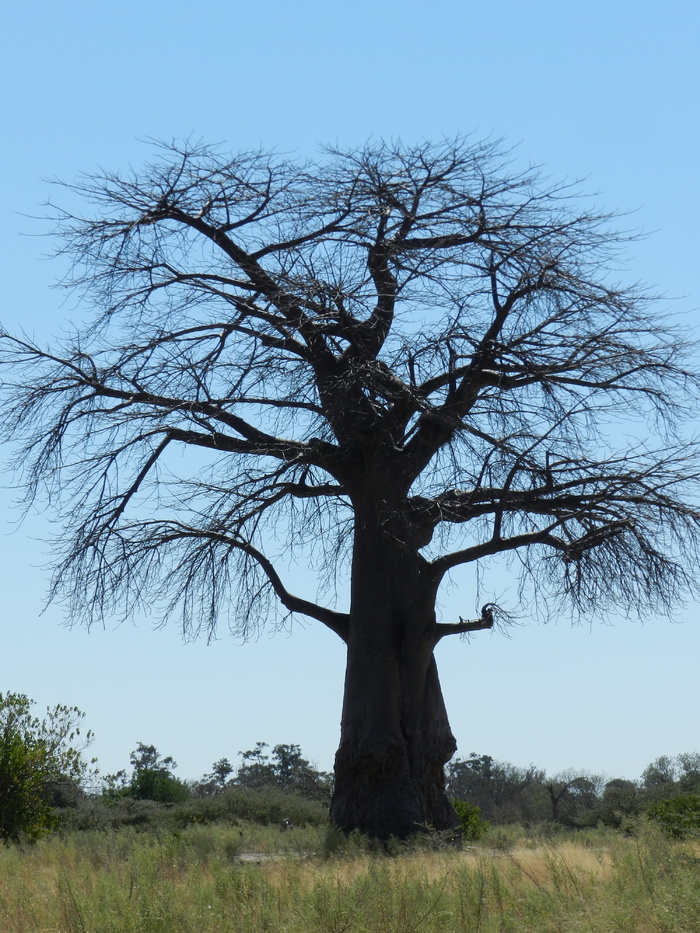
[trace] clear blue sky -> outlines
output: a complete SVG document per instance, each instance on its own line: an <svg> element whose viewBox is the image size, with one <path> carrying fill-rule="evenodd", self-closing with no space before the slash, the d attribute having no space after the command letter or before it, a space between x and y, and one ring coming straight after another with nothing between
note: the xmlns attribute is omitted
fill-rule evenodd
<svg viewBox="0 0 700 933"><path fill-rule="evenodd" d="M628 223L649 235L633 247L628 277L656 283L695 328L700 321L699 61L700 5L694 0L600 2L435 0L431 5L405 0L279 2L124 0L119 4L37 0L7 9L0 39L3 163L0 179L0 321L42 338L59 329L72 309L50 285L62 267L43 259L51 243L31 235L47 228L23 215L37 215L52 192L46 178L74 179L80 172L137 166L150 155L143 138L193 137L246 149L260 145L306 156L322 142L362 143L372 136L400 137L407 142L471 132L505 138L518 146L518 159L544 164L554 178L584 177L605 208L635 211ZM41 614L47 583L44 517L34 516L18 530L9 490L0 493L0 689L27 693L43 705L64 702L83 707L98 738L93 748L105 772L123 767L138 740L176 758L182 777L198 777L217 759L251 747L256 741L295 742L322 768L330 768L338 736L344 660L341 643L315 623L295 625L291 634L240 646L224 635L214 645L183 645L175 629L152 631L152 620L88 633L62 626L59 607ZM572 766L634 778L653 757L700 749L700 622L697 604L679 608L678 625L650 617L642 627L627 621L574 629L564 617L555 625L525 624L510 639L487 634L440 648L438 661L460 755L473 751L554 771ZM467 573L444 601L446 618L474 614L474 583ZM503 575L491 585L515 607L515 589Z"/></svg>

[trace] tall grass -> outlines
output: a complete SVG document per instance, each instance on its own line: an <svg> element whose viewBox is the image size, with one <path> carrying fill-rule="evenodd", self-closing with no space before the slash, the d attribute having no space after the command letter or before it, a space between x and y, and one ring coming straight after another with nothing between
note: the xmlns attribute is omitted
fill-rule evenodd
<svg viewBox="0 0 700 933"><path fill-rule="evenodd" d="M700 850L665 838L647 826L633 839L593 833L531 840L513 837L494 850L487 841L465 850L406 851L390 859L372 851L359 840L341 841L314 827L281 833L277 829L210 825L154 836L127 829L116 832L88 832L47 839L32 847L11 847L0 850L0 929L5 933L260 933L438 933L540 933L700 933Z"/></svg>

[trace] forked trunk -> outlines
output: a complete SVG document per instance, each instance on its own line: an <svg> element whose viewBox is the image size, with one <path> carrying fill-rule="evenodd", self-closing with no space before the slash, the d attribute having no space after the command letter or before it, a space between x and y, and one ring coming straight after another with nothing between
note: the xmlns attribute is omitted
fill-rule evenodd
<svg viewBox="0 0 700 933"><path fill-rule="evenodd" d="M330 811L333 822L344 831L357 829L377 838L405 837L429 826L442 830L456 827L458 818L445 793L444 766L457 748L447 717L434 658L434 592L422 581L418 559L381 539L359 534L356 538L353 571L351 618L340 745L335 761L335 789Z"/></svg>

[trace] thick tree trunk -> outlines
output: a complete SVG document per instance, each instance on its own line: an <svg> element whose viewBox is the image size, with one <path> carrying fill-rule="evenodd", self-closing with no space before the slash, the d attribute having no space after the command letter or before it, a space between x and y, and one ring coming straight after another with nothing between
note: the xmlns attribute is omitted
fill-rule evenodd
<svg viewBox="0 0 700 933"><path fill-rule="evenodd" d="M434 657L434 593L422 579L419 558L389 544L385 536L374 536L357 532L353 568L350 629L340 745L335 761L335 790L331 807L332 821L345 831L356 829L383 840L392 836L403 838L428 826L443 830L454 828L459 822L444 790L444 765L455 751L456 743L450 730Z"/></svg>

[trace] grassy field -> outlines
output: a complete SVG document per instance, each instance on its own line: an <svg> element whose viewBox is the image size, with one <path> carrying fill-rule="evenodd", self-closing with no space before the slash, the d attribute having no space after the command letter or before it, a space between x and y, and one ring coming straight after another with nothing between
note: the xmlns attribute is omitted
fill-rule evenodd
<svg viewBox="0 0 700 933"><path fill-rule="evenodd" d="M34 846L0 848L0 930L5 933L255 933L355 933L438 933L496 933L552 931L569 933L628 931L632 933L700 933L700 845L670 842L646 825L633 838L602 831L563 836L526 838L522 833L502 831L463 851L444 848L403 850L390 858L369 850L359 840L344 841L311 827L282 833L275 827L199 825L157 837L129 829L111 832L86 832L46 839Z"/></svg>

